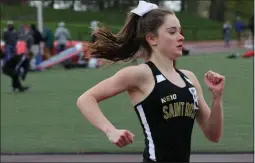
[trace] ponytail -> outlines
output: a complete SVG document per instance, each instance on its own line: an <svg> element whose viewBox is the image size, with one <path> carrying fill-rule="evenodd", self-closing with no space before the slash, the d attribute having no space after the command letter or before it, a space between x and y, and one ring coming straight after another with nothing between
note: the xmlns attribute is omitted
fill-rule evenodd
<svg viewBox="0 0 255 163"><path fill-rule="evenodd" d="M140 16L139 16L135 14L131 13L122 29L115 35L108 28L104 27L97 30L93 34L96 38L95 42L88 45L88 49L86 51L87 56L89 57L102 58L113 61L128 60L130 60L136 53L139 49L140 45L140 41L137 37L137 27Z"/></svg>

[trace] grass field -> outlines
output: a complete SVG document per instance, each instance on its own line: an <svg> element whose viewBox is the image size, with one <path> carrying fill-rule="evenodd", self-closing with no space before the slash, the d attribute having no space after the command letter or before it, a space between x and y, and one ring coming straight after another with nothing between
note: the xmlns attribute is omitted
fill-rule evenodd
<svg viewBox="0 0 255 163"><path fill-rule="evenodd" d="M129 129L136 135L136 139L134 143L126 148L120 149L112 145L103 134L94 128L85 120L76 106L76 100L79 95L103 79L110 76L127 64L119 64L100 69L79 69L67 71L60 69L53 69L38 73L30 73L25 83L33 88L28 92L23 94L17 93L10 93L10 80L4 76L1 76L1 152L129 152L142 152L144 143L141 127L126 94L121 94L101 103L102 110L116 127L121 128ZM201 83L206 101L210 104L210 94L206 88L203 81L204 73L210 69L226 76L226 82L224 100L224 133L221 141L217 144L208 142L196 125L193 133L192 150L199 152L241 152L253 150L253 60L247 59L226 59L224 54L206 55L199 55L181 58L177 65L181 68L189 69L194 72Z"/></svg>

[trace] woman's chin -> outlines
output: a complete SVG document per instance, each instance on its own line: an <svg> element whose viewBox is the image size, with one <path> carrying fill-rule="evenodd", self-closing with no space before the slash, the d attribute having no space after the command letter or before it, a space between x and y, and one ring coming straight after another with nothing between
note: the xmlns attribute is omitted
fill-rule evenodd
<svg viewBox="0 0 255 163"><path fill-rule="evenodd" d="M182 51L176 51L175 53L171 53L171 54L167 56L170 60L175 60L182 56Z"/></svg>
<svg viewBox="0 0 255 163"><path fill-rule="evenodd" d="M173 57L174 59L175 60L182 56L182 51L177 51L179 52L174 53Z"/></svg>

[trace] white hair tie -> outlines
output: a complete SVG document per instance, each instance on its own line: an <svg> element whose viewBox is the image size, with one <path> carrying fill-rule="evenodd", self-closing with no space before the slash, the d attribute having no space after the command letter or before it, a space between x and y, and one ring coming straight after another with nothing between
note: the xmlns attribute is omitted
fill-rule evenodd
<svg viewBox="0 0 255 163"><path fill-rule="evenodd" d="M136 14L140 16L142 16L150 11L154 9L157 9L158 7L156 4L150 3L143 1L139 1L139 3L137 7L135 9L131 10L131 12Z"/></svg>

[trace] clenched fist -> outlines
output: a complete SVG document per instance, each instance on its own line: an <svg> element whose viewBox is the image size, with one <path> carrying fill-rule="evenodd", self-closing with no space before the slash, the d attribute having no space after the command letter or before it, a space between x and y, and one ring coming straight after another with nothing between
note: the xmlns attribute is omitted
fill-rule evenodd
<svg viewBox="0 0 255 163"><path fill-rule="evenodd" d="M204 79L206 84L213 94L215 96L221 96L223 92L224 88L225 81L225 77L217 73L212 71L208 71L205 75L205 78Z"/></svg>
<svg viewBox="0 0 255 163"><path fill-rule="evenodd" d="M108 133L107 132L107 136L108 138L111 142L119 147L123 147L127 145L132 143L134 139L134 133L133 135L130 131L126 130L117 130L117 129L112 131Z"/></svg>

